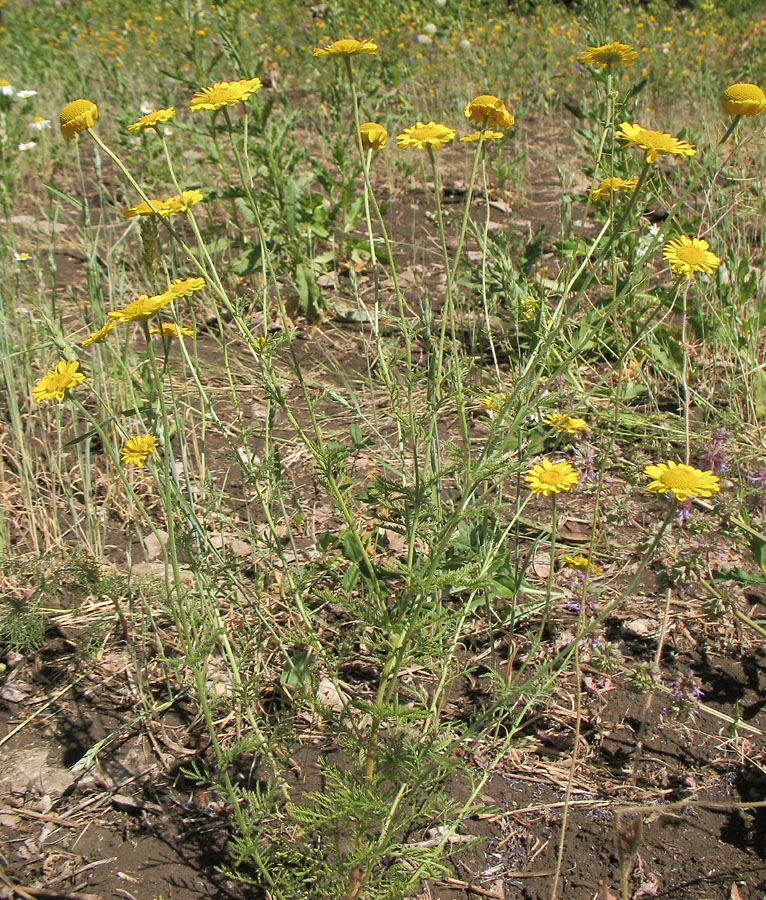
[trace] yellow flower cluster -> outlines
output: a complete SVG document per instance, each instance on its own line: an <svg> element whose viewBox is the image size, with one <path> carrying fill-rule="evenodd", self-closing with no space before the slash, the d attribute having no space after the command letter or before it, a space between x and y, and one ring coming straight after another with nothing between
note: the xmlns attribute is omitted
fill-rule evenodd
<svg viewBox="0 0 766 900"><path fill-rule="evenodd" d="M161 200L154 198L149 198L149 202L143 201L136 206L125 208L123 212L123 217L148 216L157 214L164 218L185 211L203 199L203 194L197 189L185 190L181 194L165 200Z"/></svg>

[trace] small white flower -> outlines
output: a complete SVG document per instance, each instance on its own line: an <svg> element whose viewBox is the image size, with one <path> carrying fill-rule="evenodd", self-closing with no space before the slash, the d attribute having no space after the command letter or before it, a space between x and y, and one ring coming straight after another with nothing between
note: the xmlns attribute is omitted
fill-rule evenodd
<svg viewBox="0 0 766 900"><path fill-rule="evenodd" d="M470 51L472 48L472 43L467 39L465 38L460 41L460 46L463 50Z"/></svg>
<svg viewBox="0 0 766 900"><path fill-rule="evenodd" d="M435 5L439 8L443 8L446 6L447 0L434 0Z"/></svg>
<svg viewBox="0 0 766 900"><path fill-rule="evenodd" d="M437 31L437 26L433 23L429 23L424 26L424 32L431 36L435 35Z"/></svg>
<svg viewBox="0 0 766 900"><path fill-rule="evenodd" d="M147 101L141 103L139 108L141 113L145 115L154 111L154 106Z"/></svg>
<svg viewBox="0 0 766 900"><path fill-rule="evenodd" d="M27 99L37 95L38 91L27 89L16 92L16 97L23 99Z"/></svg>
<svg viewBox="0 0 766 900"><path fill-rule="evenodd" d="M31 259L30 253L22 252L14 252L14 261L18 262L27 261Z"/></svg>
<svg viewBox="0 0 766 900"><path fill-rule="evenodd" d="M637 257L641 258L646 255L650 248L661 235L661 228L659 224L655 223L650 225L646 234L641 236L636 251Z"/></svg>
<svg viewBox="0 0 766 900"><path fill-rule="evenodd" d="M164 126L162 130L163 135L167 137L171 136L173 133L173 129L168 126Z"/></svg>
<svg viewBox="0 0 766 900"><path fill-rule="evenodd" d="M414 36L414 42L421 44L431 44L432 40L430 35L423 33Z"/></svg>
<svg viewBox="0 0 766 900"><path fill-rule="evenodd" d="M22 152L30 150L37 146L37 142L33 141L29 141L27 142L23 142L18 144L18 150Z"/></svg>
<svg viewBox="0 0 766 900"><path fill-rule="evenodd" d="M39 116L37 116L29 123L27 127L32 130L40 132L51 127L51 119L45 119Z"/></svg>
<svg viewBox="0 0 766 900"><path fill-rule="evenodd" d="M128 144L131 149L135 149L141 145L141 140L139 136L133 135L128 138Z"/></svg>
<svg viewBox="0 0 766 900"><path fill-rule="evenodd" d="M7 96L13 96L15 92L13 87L9 84L0 84L0 94Z"/></svg>

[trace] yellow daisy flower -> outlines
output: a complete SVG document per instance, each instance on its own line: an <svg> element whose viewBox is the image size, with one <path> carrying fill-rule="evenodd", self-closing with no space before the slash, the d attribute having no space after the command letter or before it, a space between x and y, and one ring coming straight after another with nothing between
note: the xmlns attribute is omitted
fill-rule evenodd
<svg viewBox="0 0 766 900"><path fill-rule="evenodd" d="M70 360L59 362L36 382L32 389L32 397L37 403L51 399L62 402L70 389L80 383L85 382L85 375L77 371L80 363L76 360Z"/></svg>
<svg viewBox="0 0 766 900"><path fill-rule="evenodd" d="M524 475L532 493L541 493L546 497L553 493L558 493L562 491L569 491L572 486L578 482L578 476L570 464L564 461L553 464L549 459L545 458L542 463L534 465L532 469Z"/></svg>
<svg viewBox="0 0 766 900"><path fill-rule="evenodd" d="M157 439L153 434L146 433L146 434L133 436L126 441L121 449L121 460L124 465L131 465L140 466L144 465L149 456L156 450L157 444Z"/></svg>
<svg viewBox="0 0 766 900"><path fill-rule="evenodd" d="M750 83L736 83L731 85L724 91L721 99L723 112L727 115L743 115L750 116L759 115L766 107L766 94L760 86Z"/></svg>
<svg viewBox="0 0 766 900"><path fill-rule="evenodd" d="M720 479L710 470L701 470L684 463L679 463L669 460L667 464L647 465L644 470L644 474L652 480L647 486L648 491L663 493L672 492L679 501L683 502L689 497L698 497L707 498L711 497L713 492L720 492Z"/></svg>
<svg viewBox="0 0 766 900"><path fill-rule="evenodd" d="M479 95L467 104L464 109L465 116L478 126L486 125L487 128L493 128L506 129L514 124L515 120L501 99L493 95Z"/></svg>
<svg viewBox="0 0 766 900"><path fill-rule="evenodd" d="M584 419L563 414L555 413L550 413L544 417L543 421L548 425L556 427L559 433L565 432L572 434L578 431L583 431L587 429L587 424Z"/></svg>
<svg viewBox="0 0 766 900"><path fill-rule="evenodd" d="M426 124L419 121L415 125L404 129L403 133L397 135L397 144L399 148L414 147L418 149L424 149L429 146L435 150L439 150L442 146L455 138L455 131L447 126L433 121Z"/></svg>
<svg viewBox="0 0 766 900"><path fill-rule="evenodd" d="M98 116L98 112L96 104L89 100L80 98L65 105L60 114L60 126L62 135L68 139L72 139L77 134L92 127Z"/></svg>
<svg viewBox="0 0 766 900"><path fill-rule="evenodd" d="M149 197L149 203L143 201L135 206L123 209L123 217L148 216L155 215L153 207L162 218L184 211L202 200L204 196L198 189L184 191L179 195L163 200Z"/></svg>
<svg viewBox="0 0 766 900"><path fill-rule="evenodd" d="M510 398L506 391L501 391L496 393L485 395L481 401L482 408L492 416L492 414L506 404Z"/></svg>
<svg viewBox="0 0 766 900"><path fill-rule="evenodd" d="M602 574L602 569L597 565L589 561L587 557L580 555L571 556L567 555L564 558L564 563L567 567L584 571L590 569L591 574L598 575Z"/></svg>
<svg viewBox="0 0 766 900"><path fill-rule="evenodd" d="M608 199L613 192L624 192L629 193L635 190L638 183L638 179L634 177L633 178L623 179L619 177L608 177L601 180L596 188L591 191L591 200L595 202L602 199Z"/></svg>
<svg viewBox="0 0 766 900"><path fill-rule="evenodd" d="M387 139L387 130L381 125L374 122L365 122L360 125L361 144L364 151L371 149L376 150L381 149L385 146Z"/></svg>
<svg viewBox="0 0 766 900"><path fill-rule="evenodd" d="M665 153L687 157L691 157L696 154L696 148L685 140L679 139L669 134L642 128L641 125L622 122L617 133L618 138L629 141L646 150L646 159L647 163L653 163L659 153Z"/></svg>
<svg viewBox="0 0 766 900"><path fill-rule="evenodd" d="M170 120L175 114L175 109L170 107L149 112L143 115L136 121L127 126L127 130L132 132L147 128L154 128L157 124Z"/></svg>
<svg viewBox="0 0 766 900"><path fill-rule="evenodd" d="M229 82L217 82L210 86L205 87L195 92L190 101L189 106L192 111L205 110L216 110L224 106L234 106L237 102L247 100L250 95L262 87L262 83L258 77L255 78Z"/></svg>
<svg viewBox="0 0 766 900"><path fill-rule="evenodd" d="M681 235L665 244L662 253L664 259L670 263L671 270L676 274L691 278L696 271L710 274L720 265L721 259L709 250L709 243L704 240Z"/></svg>
<svg viewBox="0 0 766 900"><path fill-rule="evenodd" d="M194 292L203 288L206 283L205 279L201 277L190 277L185 279L176 279L170 286L169 291L174 297L189 296Z"/></svg>
<svg viewBox="0 0 766 900"><path fill-rule="evenodd" d="M340 56L347 57L361 53L368 54L375 54L378 48L374 40L370 39L357 40L357 39L348 38L335 41L323 48L314 48L313 53L314 57L327 56Z"/></svg>
<svg viewBox="0 0 766 900"><path fill-rule="evenodd" d="M625 66L632 66L637 57L637 51L630 45L620 42L612 42L596 47L588 47L578 55L578 62L585 64L593 64L597 69L611 68L618 64Z"/></svg>
<svg viewBox="0 0 766 900"><path fill-rule="evenodd" d="M108 318L120 322L129 322L150 316L175 299L175 295L169 291L158 295L150 296L143 294L122 309L109 311Z"/></svg>
<svg viewBox="0 0 766 900"><path fill-rule="evenodd" d="M197 189L191 190L184 190L181 195L175 196L165 201L169 214L176 214L186 210L203 199L203 194Z"/></svg>
<svg viewBox="0 0 766 900"><path fill-rule="evenodd" d="M473 132L470 134L460 138L460 142L478 142L480 139L483 132L484 141L496 139L500 139L504 136L504 132L486 129L484 132L478 131Z"/></svg>
<svg viewBox="0 0 766 900"><path fill-rule="evenodd" d="M81 346L85 347L97 342L101 342L104 338L112 329L116 325L116 321L113 319L107 319L107 322L99 329L95 332L90 332L89 337L81 341Z"/></svg>
<svg viewBox="0 0 766 900"><path fill-rule="evenodd" d="M165 338L193 337L194 331L183 326L179 326L172 322L163 322L157 327L149 328L150 335L160 335Z"/></svg>

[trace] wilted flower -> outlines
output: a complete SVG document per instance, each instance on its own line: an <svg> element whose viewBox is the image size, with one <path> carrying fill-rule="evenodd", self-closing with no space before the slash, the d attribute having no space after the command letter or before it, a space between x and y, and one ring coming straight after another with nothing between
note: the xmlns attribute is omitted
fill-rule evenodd
<svg viewBox="0 0 766 900"><path fill-rule="evenodd" d="M475 125L490 128L506 129L513 125L515 120L501 99L493 95L479 95L467 104L464 109L465 117L471 120Z"/></svg>

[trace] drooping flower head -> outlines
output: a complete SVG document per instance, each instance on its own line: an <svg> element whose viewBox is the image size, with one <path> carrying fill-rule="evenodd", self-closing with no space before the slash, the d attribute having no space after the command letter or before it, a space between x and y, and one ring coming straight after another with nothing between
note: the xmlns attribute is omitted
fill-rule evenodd
<svg viewBox="0 0 766 900"><path fill-rule="evenodd" d="M595 47L588 47L576 57L581 64L593 64L597 69L612 68L618 64L625 66L633 65L637 57L637 51L630 45L620 42L613 42Z"/></svg>
<svg viewBox="0 0 766 900"><path fill-rule="evenodd" d="M727 87L723 94L721 100L723 112L727 115L750 116L759 115L766 107L766 94L760 86L752 83L735 83Z"/></svg>
<svg viewBox="0 0 766 900"><path fill-rule="evenodd" d="M679 139L669 134L642 128L641 125L622 122L616 136L621 139L629 141L646 150L646 163L653 163L659 153L664 153L689 157L696 155L696 148L685 140Z"/></svg>
<svg viewBox="0 0 766 900"><path fill-rule="evenodd" d="M250 95L262 87L262 83L259 78L255 78L229 82L217 82L210 86L205 87L195 92L190 101L189 106L192 111L205 110L216 110L225 106L234 106L237 102L247 100Z"/></svg>
<svg viewBox="0 0 766 900"><path fill-rule="evenodd" d="M157 439L153 434L146 433L146 434L133 436L126 441L121 449L121 460L124 465L131 465L140 466L144 465L149 456L156 450L157 444Z"/></svg>
<svg viewBox="0 0 766 900"><path fill-rule="evenodd" d="M513 116L508 110L502 100L493 95L479 95L467 104L464 109L465 117L478 126L485 126L491 129L506 129L512 126L515 121Z"/></svg>
<svg viewBox="0 0 766 900"><path fill-rule="evenodd" d="M158 124L170 120L175 114L175 109L170 107L149 112L143 115L136 121L127 126L128 131L133 132L148 128L153 128Z"/></svg>
<svg viewBox="0 0 766 900"><path fill-rule="evenodd" d="M647 465L644 470L644 474L652 480L647 486L648 491L663 493L672 493L678 501L682 502L691 497L710 498L714 492L720 491L720 479L710 470L704 471L684 463L680 463L670 460L665 464Z"/></svg>
<svg viewBox="0 0 766 900"><path fill-rule="evenodd" d="M347 57L359 54L375 54L379 46L371 39L356 39L348 38L335 41L323 48L314 48L313 53L314 57L329 56L336 56Z"/></svg>
<svg viewBox="0 0 766 900"><path fill-rule="evenodd" d="M387 131L383 126L375 122L365 122L360 125L361 144L362 149L366 151L371 149L376 150L381 149L385 146L387 139Z"/></svg>
<svg viewBox="0 0 766 900"><path fill-rule="evenodd" d="M170 215L174 215L185 210L199 202L203 199L203 194L197 189L183 191L181 195L174 196L166 200L161 200L154 198L149 198L149 202L143 201L135 206L123 209L123 217L149 216L157 214L164 218Z"/></svg>
<svg viewBox="0 0 766 900"><path fill-rule="evenodd" d="M72 139L76 134L93 127L95 121L98 117L97 105L88 99L77 99L65 105L60 114L60 126L62 135L68 139Z"/></svg>
<svg viewBox="0 0 766 900"><path fill-rule="evenodd" d="M113 310L108 313L109 319L124 323L148 317L175 299L175 294L169 291L158 295L150 296L143 294L120 310Z"/></svg>
<svg viewBox="0 0 766 900"><path fill-rule="evenodd" d="M578 476L570 464L564 461L553 463L545 457L540 464L534 465L532 469L524 475L532 493L541 493L546 497L553 493L558 493L562 491L569 491L572 486L578 482Z"/></svg>
<svg viewBox="0 0 766 900"><path fill-rule="evenodd" d="M663 258L670 263L671 270L676 274L691 278L696 271L711 274L720 265L721 259L709 250L709 243L704 240L681 235L665 244L663 248Z"/></svg>
<svg viewBox="0 0 766 900"><path fill-rule="evenodd" d="M478 130L460 138L460 142L478 142L481 138L483 134L484 141L500 139L504 137L504 132L486 129L483 132Z"/></svg>
<svg viewBox="0 0 766 900"><path fill-rule="evenodd" d="M430 146L433 150L438 150L445 144L454 139L455 131L447 126L433 121L426 124L419 121L415 125L404 129L403 133L397 135L397 144L399 148L414 147L422 150Z"/></svg>
<svg viewBox="0 0 766 900"><path fill-rule="evenodd" d="M595 202L602 199L608 199L612 193L620 192L631 193L637 186L639 180L635 177L624 179L616 176L602 179L599 183L597 187L592 190L591 195L591 200Z"/></svg>
<svg viewBox="0 0 766 900"><path fill-rule="evenodd" d="M62 402L67 395L69 390L78 384L85 381L85 375L78 371L79 363L76 359L59 362L36 382L32 389L32 396L37 403L51 399Z"/></svg>
<svg viewBox="0 0 766 900"><path fill-rule="evenodd" d="M81 341L81 346L86 347L92 344L101 342L106 336L115 326L117 323L115 318L108 318L105 324L95 332L91 332L88 338Z"/></svg>
<svg viewBox="0 0 766 900"><path fill-rule="evenodd" d="M164 338L173 338L192 337L194 333L191 329L181 326L179 326L172 322L162 322L159 326L150 328L148 332L152 335L160 335Z"/></svg>

